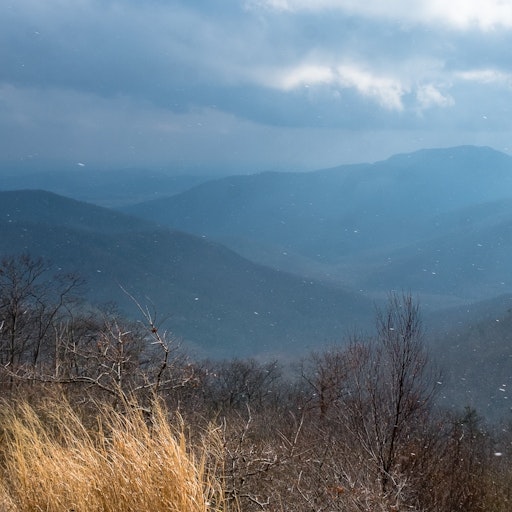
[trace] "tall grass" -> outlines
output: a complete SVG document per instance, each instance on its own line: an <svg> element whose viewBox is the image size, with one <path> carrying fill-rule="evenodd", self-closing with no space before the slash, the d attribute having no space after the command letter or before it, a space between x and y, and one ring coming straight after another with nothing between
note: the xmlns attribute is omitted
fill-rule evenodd
<svg viewBox="0 0 512 512"><path fill-rule="evenodd" d="M1 466L0 491L0 511L99 512L161 511L172 512L209 512L226 510L219 482L205 464L205 452L194 454L186 442L183 425L171 426L163 407L156 405L149 420L141 410L133 407L122 413L99 407L96 422L89 428L68 403L54 400L36 408L25 403L16 406L4 405L0 422L1 433L0 450Z"/></svg>

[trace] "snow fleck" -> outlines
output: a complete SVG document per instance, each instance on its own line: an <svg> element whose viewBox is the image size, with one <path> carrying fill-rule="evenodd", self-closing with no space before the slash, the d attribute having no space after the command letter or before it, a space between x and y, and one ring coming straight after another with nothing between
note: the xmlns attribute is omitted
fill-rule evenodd
<svg viewBox="0 0 512 512"><path fill-rule="evenodd" d="M494 456L499 457L503 456L503 453L501 452L496 452L495 451Z"/></svg>
<svg viewBox="0 0 512 512"><path fill-rule="evenodd" d="M81 167L85 167L85 164L82 162L78 162L77 165Z"/></svg>

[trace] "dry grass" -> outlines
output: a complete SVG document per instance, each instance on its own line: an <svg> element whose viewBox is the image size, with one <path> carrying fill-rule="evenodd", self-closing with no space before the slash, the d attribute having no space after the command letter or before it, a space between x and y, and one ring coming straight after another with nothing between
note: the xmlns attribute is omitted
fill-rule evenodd
<svg viewBox="0 0 512 512"><path fill-rule="evenodd" d="M65 402L52 401L36 409L25 402L16 406L4 405L0 426L2 433L0 455L2 463L0 485L0 511L99 512L161 511L172 512L208 512L226 510L218 480L206 470L204 455L195 456L187 445L182 426L175 428L170 424L164 410L156 405L149 423L141 409L130 408L124 414L99 407L97 422L93 429L87 428L76 412Z"/></svg>

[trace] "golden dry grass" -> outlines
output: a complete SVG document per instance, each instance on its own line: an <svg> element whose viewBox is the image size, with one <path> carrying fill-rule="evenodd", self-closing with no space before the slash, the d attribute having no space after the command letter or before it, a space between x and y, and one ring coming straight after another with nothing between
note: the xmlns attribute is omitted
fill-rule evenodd
<svg viewBox="0 0 512 512"><path fill-rule="evenodd" d="M176 428L171 425L163 408L155 404L150 423L139 408L129 408L124 414L99 407L96 427L92 429L86 427L76 412L65 402L52 401L37 409L25 403L14 406L4 405L0 426L2 434L0 453L2 463L0 485L0 511L97 512L163 511L170 512L208 512L226 510L218 480L206 470L204 453L196 457L187 445L182 425Z"/></svg>

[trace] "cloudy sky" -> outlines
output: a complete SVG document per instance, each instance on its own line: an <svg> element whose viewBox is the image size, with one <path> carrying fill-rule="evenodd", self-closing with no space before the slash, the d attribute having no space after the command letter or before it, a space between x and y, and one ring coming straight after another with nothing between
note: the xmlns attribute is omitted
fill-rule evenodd
<svg viewBox="0 0 512 512"><path fill-rule="evenodd" d="M374 161L420 148L468 144L487 145L512 154L512 1L506 0L207 0L1 0L0 5L0 169L53 166L85 168L142 167L168 169L177 172L253 172L263 170L307 170L354 162Z"/></svg>

